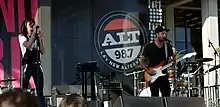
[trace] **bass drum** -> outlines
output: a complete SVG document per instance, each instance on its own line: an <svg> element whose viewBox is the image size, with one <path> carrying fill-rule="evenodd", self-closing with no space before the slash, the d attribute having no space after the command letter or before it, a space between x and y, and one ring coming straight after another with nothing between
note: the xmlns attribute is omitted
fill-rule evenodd
<svg viewBox="0 0 220 107"><path fill-rule="evenodd" d="M151 92L150 87L146 87L148 88L144 88L140 93L138 96L139 97L151 97ZM159 92L159 97L162 97L162 95L160 91Z"/></svg>
<svg viewBox="0 0 220 107"><path fill-rule="evenodd" d="M139 82L138 85L138 93L139 91L138 97L151 97L151 92L150 87L145 83L147 82ZM162 97L162 95L160 91L159 92L159 97Z"/></svg>
<svg viewBox="0 0 220 107"><path fill-rule="evenodd" d="M138 97L151 97L151 92L150 87L149 87L142 89L143 90L139 93Z"/></svg>

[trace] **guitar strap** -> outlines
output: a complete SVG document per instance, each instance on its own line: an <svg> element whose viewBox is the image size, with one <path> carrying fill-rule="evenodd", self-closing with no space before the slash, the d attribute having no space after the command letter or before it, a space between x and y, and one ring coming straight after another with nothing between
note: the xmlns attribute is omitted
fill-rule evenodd
<svg viewBox="0 0 220 107"><path fill-rule="evenodd" d="M168 58L168 54L167 51L168 53L167 48L167 42L165 41L164 43L165 49L166 61Z"/></svg>
<svg viewBox="0 0 220 107"><path fill-rule="evenodd" d="M165 49L166 61L165 62L167 62L168 58L168 53L167 42L165 41L164 43ZM162 71L164 73L168 73L166 71ZM165 64L166 64L167 63L165 63Z"/></svg>

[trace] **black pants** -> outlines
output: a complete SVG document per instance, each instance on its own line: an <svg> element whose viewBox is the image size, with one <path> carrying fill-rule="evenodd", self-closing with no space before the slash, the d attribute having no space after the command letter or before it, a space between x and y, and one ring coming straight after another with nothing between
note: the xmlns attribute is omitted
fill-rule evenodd
<svg viewBox="0 0 220 107"><path fill-rule="evenodd" d="M22 87L24 89L28 89L29 83L29 79L30 81L31 75L33 77L36 88L37 94L39 98L39 99L44 106L44 97L43 90L44 84L44 80L42 68L40 64L26 64L23 71Z"/></svg>
<svg viewBox="0 0 220 107"><path fill-rule="evenodd" d="M169 97L170 95L171 90L170 85L168 78L168 76L167 75L159 77L156 81L151 84L150 83L151 96L154 97L159 97L159 88L160 90L163 98L164 97Z"/></svg>

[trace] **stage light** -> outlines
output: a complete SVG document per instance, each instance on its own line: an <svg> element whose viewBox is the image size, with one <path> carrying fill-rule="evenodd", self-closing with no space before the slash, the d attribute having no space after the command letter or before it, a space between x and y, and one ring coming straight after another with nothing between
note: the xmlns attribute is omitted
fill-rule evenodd
<svg viewBox="0 0 220 107"><path fill-rule="evenodd" d="M156 26L161 25L163 21L162 17L163 13L162 13L163 11L161 7L161 0L151 0L147 1L149 2L148 6L149 14L149 29L150 41L154 40L155 37L156 39L156 34L154 32Z"/></svg>

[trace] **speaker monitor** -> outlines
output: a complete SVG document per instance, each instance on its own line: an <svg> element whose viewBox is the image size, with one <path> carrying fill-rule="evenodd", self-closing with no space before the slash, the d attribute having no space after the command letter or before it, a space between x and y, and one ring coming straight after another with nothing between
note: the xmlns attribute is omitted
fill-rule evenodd
<svg viewBox="0 0 220 107"><path fill-rule="evenodd" d="M167 97L166 99L167 107L206 107L205 105L204 98L192 97Z"/></svg>
<svg viewBox="0 0 220 107"><path fill-rule="evenodd" d="M143 97L127 96L123 96L121 100L120 97L117 100L113 106L114 107L163 107L162 99L158 97ZM122 104L121 102L122 100Z"/></svg>
<svg viewBox="0 0 220 107"><path fill-rule="evenodd" d="M114 104L113 103L113 107L206 107L203 98L193 97L168 97L164 98L158 97L140 97L130 96L122 95L122 97L118 97L118 98Z"/></svg>

